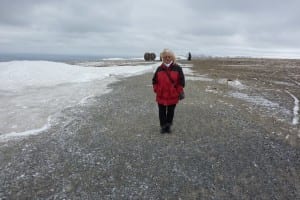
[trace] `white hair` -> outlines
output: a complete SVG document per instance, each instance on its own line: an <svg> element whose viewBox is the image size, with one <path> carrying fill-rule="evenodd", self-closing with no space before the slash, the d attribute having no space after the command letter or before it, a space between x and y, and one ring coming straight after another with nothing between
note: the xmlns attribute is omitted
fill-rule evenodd
<svg viewBox="0 0 300 200"><path fill-rule="evenodd" d="M162 58L166 55L170 55L172 58L172 60L175 64L176 58L176 57L174 53L174 52L169 49L166 48L164 49L163 50L160 54L161 59Z"/></svg>

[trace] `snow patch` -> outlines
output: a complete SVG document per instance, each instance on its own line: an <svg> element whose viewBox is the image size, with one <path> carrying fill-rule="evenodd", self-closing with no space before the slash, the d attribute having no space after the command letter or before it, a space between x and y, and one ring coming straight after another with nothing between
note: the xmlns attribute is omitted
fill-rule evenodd
<svg viewBox="0 0 300 200"><path fill-rule="evenodd" d="M282 121L286 121L286 120L291 114L291 112L287 109L283 107L281 107L278 103L274 102L271 101L260 96L249 96L248 94L237 92L233 92L229 93L229 96L240 99L253 104L264 108L268 110L268 112L270 112L273 114L282 116L277 120Z"/></svg>
<svg viewBox="0 0 300 200"><path fill-rule="evenodd" d="M229 93L229 95L235 98L241 99L246 101L250 103L253 103L257 105L268 107L275 108L279 108L279 104L268 100L260 96L249 96L248 94L237 92L231 92L233 93Z"/></svg>
<svg viewBox="0 0 300 200"><path fill-rule="evenodd" d="M245 89L249 88L248 87L240 82L239 80L222 79L221 80L220 78L217 82L220 84L226 84L231 87L242 90Z"/></svg>
<svg viewBox="0 0 300 200"><path fill-rule="evenodd" d="M294 114L292 122L293 125L297 125L299 122L299 112L298 114L299 110L299 99L293 95L293 94L286 90L286 94L287 93L294 99L294 103L293 114Z"/></svg>
<svg viewBox="0 0 300 200"><path fill-rule="evenodd" d="M205 90L205 92L214 93L214 94L218 94L218 92L216 88L211 88L209 85Z"/></svg>
<svg viewBox="0 0 300 200"><path fill-rule="evenodd" d="M243 89L247 89L248 87L244 85L238 80L234 80L232 81L228 80L228 85L235 88L243 90Z"/></svg>
<svg viewBox="0 0 300 200"><path fill-rule="evenodd" d="M185 78L186 80L197 81L203 81L208 82L213 81L213 79L205 77L197 76L186 76Z"/></svg>
<svg viewBox="0 0 300 200"><path fill-rule="evenodd" d="M275 84L289 86L294 86L294 84L288 82L278 81L273 81Z"/></svg>

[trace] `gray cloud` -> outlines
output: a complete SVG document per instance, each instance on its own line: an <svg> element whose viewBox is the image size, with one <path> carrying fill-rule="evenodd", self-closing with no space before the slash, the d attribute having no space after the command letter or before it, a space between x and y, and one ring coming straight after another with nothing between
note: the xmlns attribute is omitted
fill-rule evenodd
<svg viewBox="0 0 300 200"><path fill-rule="evenodd" d="M43 1L35 0L0 0L0 53L12 53L16 52L23 53L95 54L142 55L144 51L159 51L163 48L168 47L181 54L191 51L197 54L217 55L258 56L270 55L287 56L297 56L300 52L300 42L298 38L300 28L298 20L300 15L297 9L300 5L296 0L279 1L263 0L244 1L236 0L221 1L213 0L189 0L185 1L177 0L154 0L150 1L142 0L129 0L109 1L89 0L85 1L75 0L48 0Z"/></svg>

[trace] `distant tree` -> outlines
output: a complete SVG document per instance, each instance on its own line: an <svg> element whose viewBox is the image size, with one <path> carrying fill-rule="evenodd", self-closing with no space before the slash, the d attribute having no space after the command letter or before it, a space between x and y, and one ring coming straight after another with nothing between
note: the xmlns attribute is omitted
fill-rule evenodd
<svg viewBox="0 0 300 200"><path fill-rule="evenodd" d="M144 60L147 61L154 61L156 57L156 55L157 54L153 53L146 52L144 55Z"/></svg>
<svg viewBox="0 0 300 200"><path fill-rule="evenodd" d="M150 53L150 60L153 61L154 61L156 57L155 53Z"/></svg>
<svg viewBox="0 0 300 200"><path fill-rule="evenodd" d="M147 51L145 54L144 52L144 59L145 61L149 61L150 59L150 55Z"/></svg>

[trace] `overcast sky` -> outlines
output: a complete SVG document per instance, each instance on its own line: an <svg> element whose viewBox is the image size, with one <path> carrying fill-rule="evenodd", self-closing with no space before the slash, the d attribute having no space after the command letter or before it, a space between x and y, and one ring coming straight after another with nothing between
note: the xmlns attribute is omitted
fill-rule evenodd
<svg viewBox="0 0 300 200"><path fill-rule="evenodd" d="M185 0L0 0L0 53L28 53L51 54L81 54L104 55L142 55L147 51L159 52L164 48L171 48L178 54L185 54L190 51L193 55L200 54L216 56L231 56L300 57L300 0L294 0Z"/></svg>

